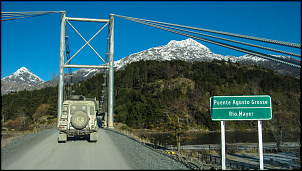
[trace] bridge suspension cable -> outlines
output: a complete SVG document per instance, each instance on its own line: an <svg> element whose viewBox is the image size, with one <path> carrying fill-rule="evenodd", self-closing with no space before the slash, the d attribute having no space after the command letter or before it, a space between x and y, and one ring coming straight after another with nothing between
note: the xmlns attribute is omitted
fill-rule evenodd
<svg viewBox="0 0 302 171"><path fill-rule="evenodd" d="M39 12L1 12L1 21L4 21L13 20L26 18L39 16L53 14L62 12L60 11L41 11Z"/></svg>
<svg viewBox="0 0 302 171"><path fill-rule="evenodd" d="M301 44L292 43L275 40L268 39L255 37L231 33L226 32L218 31L207 29L193 27L181 25L168 23L155 21L151 20L142 19L138 18L124 16L118 15L115 14L115 16L126 19L131 19L156 23L168 25L185 28L202 31L208 32L225 35L236 37L253 40L258 41L275 44L291 47L298 48L302 49L301 48Z"/></svg>
<svg viewBox="0 0 302 171"><path fill-rule="evenodd" d="M175 29L175 28L167 26L162 27L157 25L160 25L158 24L153 24L156 23L164 23L162 22L155 22L150 20L138 19L131 17L126 17L118 15L114 15L131 21L132 21L147 25L153 27L157 28L171 32L189 37L204 41L210 43L229 48L235 50L253 55L258 56L265 59L271 60L289 65L296 67L301 68L300 63L293 61L281 58L279 58L275 56L269 55L254 51L235 46L220 42L204 38L199 37L173 30L165 28L164 27L172 28ZM180 29L176 29L179 30L188 32L202 35L210 37L218 38L220 39L229 41L229 39L222 38L194 32L186 30ZM253 45L241 42L230 40L233 42L239 43L252 46L257 47L257 45ZM270 50L270 48L266 48L266 50ZM284 52L287 53L289 52Z"/></svg>
<svg viewBox="0 0 302 171"><path fill-rule="evenodd" d="M67 85L67 96L73 95L74 91L73 86L74 84L73 83L72 72L72 68L68 68L68 72ZM67 25L65 25L65 41L66 57L69 62L67 64L71 65L70 56L69 40L68 37L69 39Z"/></svg>
<svg viewBox="0 0 302 171"><path fill-rule="evenodd" d="M177 28L163 25L161 24L152 24L155 25L160 26L173 29L182 31L205 36L214 38L223 40L232 42L241 44L254 47L263 49L276 52L285 54L298 57L301 58L301 55L289 52L279 50L271 48L260 46L248 43L237 41L229 39L219 37L210 35L197 32L195 32L187 30ZM149 24L151 24L150 22Z"/></svg>
<svg viewBox="0 0 302 171"><path fill-rule="evenodd" d="M104 106L106 104L104 104L106 97L106 83L110 81L107 81L108 71L110 71L106 68L107 69L103 69L103 72L104 81L102 85L103 85L102 95L100 96L99 105L100 108L105 109ZM106 48L105 59L106 65L109 65L109 55L110 41L109 43L110 35L110 31L108 28L107 41ZM102 70L102 69L100 69L100 73Z"/></svg>
<svg viewBox="0 0 302 171"><path fill-rule="evenodd" d="M65 40L66 54L67 59L69 62L66 64L70 64L72 63L68 60L70 60L70 52L69 43L69 39L67 38L69 38L68 34L67 25L65 25ZM73 72L72 71L72 68L68 68L69 73Z"/></svg>

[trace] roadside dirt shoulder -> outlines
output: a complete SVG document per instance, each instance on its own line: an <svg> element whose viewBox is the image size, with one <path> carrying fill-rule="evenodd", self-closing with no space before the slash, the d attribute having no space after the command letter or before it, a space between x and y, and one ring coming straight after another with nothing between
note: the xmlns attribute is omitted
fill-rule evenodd
<svg viewBox="0 0 302 171"><path fill-rule="evenodd" d="M21 132L17 131L1 131L1 148L2 148L7 145L7 144L12 143L13 139L26 135L33 133L35 132L26 131L22 132L21 130Z"/></svg>

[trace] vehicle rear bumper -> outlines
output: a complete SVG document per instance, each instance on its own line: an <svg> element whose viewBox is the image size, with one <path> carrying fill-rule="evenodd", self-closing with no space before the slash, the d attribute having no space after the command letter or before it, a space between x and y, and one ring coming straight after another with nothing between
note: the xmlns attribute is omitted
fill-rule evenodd
<svg viewBox="0 0 302 171"><path fill-rule="evenodd" d="M78 130L74 129L76 130L60 130L60 132L62 132L66 134L70 137L72 137L76 135L85 136L83 135L88 135L92 133L97 132L97 130Z"/></svg>

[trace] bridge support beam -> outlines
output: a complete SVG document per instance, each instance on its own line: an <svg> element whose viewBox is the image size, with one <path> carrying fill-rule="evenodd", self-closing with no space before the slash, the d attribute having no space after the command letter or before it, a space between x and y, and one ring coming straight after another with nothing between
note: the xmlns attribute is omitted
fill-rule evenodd
<svg viewBox="0 0 302 171"><path fill-rule="evenodd" d="M62 112L63 97L64 89L64 63L65 45L65 30L66 20L65 22L66 15L66 11L61 11L61 23L60 40L60 49L59 66L59 75L58 92L58 105L57 122L57 126L59 129L60 125L60 120Z"/></svg>
<svg viewBox="0 0 302 171"><path fill-rule="evenodd" d="M96 19L78 18L66 17L66 11L61 11L61 21L60 44L60 48L59 69L59 73L58 96L58 102L57 125L58 129L60 126L60 120L62 112L63 100L64 94L64 68L109 68L109 78L108 103L108 128L112 128L113 130L113 109L114 93L113 95L114 87L114 14L110 14L109 19L110 20L100 19ZM77 21L100 22L108 22L109 20L109 67L108 65L104 66L100 65L78 65L64 64L65 52L65 34L66 20Z"/></svg>
<svg viewBox="0 0 302 171"><path fill-rule="evenodd" d="M108 100L108 128L112 128L113 130L113 105L114 93L113 95L114 88L113 90L114 84L114 14L110 14L109 23L109 61L109 81Z"/></svg>

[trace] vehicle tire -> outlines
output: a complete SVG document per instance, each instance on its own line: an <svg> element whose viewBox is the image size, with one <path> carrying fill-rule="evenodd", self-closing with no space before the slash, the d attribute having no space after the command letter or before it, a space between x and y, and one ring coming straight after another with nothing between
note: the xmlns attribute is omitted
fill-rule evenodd
<svg viewBox="0 0 302 171"><path fill-rule="evenodd" d="M97 142L98 138L98 133L96 132L92 132L94 133L90 133L89 138L90 138L89 141L92 142Z"/></svg>
<svg viewBox="0 0 302 171"><path fill-rule="evenodd" d="M74 113L71 118L71 124L72 124L74 128L78 129L82 129L86 127L88 123L89 119L87 114L82 111L78 111Z"/></svg>
<svg viewBox="0 0 302 171"><path fill-rule="evenodd" d="M80 95L70 95L68 98L68 100L84 100L84 96Z"/></svg>
<svg viewBox="0 0 302 171"><path fill-rule="evenodd" d="M62 132L60 132L58 138L58 143L66 143L67 139L67 134L66 134Z"/></svg>

